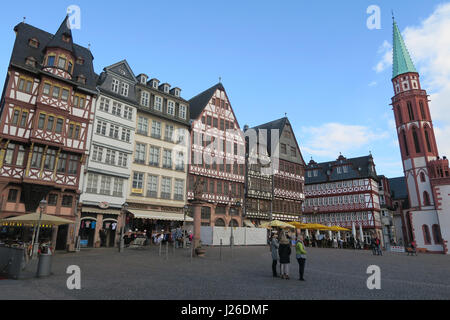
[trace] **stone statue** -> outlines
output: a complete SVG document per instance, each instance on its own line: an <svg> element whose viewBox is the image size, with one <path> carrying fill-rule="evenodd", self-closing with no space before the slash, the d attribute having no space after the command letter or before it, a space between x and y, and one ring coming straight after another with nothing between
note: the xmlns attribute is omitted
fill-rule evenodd
<svg viewBox="0 0 450 320"><path fill-rule="evenodd" d="M205 183L204 179L199 177L200 178L196 179L194 186L194 200L202 200L203 193L204 189L204 185Z"/></svg>

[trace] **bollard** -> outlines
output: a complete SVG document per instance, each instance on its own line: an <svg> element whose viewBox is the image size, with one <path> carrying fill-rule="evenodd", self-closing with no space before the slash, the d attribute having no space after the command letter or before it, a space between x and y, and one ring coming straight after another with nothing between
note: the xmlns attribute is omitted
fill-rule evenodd
<svg viewBox="0 0 450 320"><path fill-rule="evenodd" d="M194 250L192 245L191 244L190 251L190 262L192 263L193 254L193 250Z"/></svg>
<svg viewBox="0 0 450 320"><path fill-rule="evenodd" d="M222 261L222 249L223 241L224 240L220 239L220 251L219 249L220 255L220 261Z"/></svg>
<svg viewBox="0 0 450 320"><path fill-rule="evenodd" d="M166 260L168 260L169 247L169 243L167 240L166 247Z"/></svg>
<svg viewBox="0 0 450 320"><path fill-rule="evenodd" d="M162 241L160 241L159 246L159 256L161 256L162 248Z"/></svg>

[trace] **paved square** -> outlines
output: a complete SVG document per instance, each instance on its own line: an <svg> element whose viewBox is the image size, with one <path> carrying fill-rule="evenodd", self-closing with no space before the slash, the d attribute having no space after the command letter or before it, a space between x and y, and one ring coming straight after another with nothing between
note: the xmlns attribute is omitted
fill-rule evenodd
<svg viewBox="0 0 450 320"><path fill-rule="evenodd" d="M84 250L76 254L56 254L53 261L53 274L50 278L21 280L0 280L0 299L168 299L217 300L242 299L256 300L275 299L408 299L450 299L450 256L441 255L423 254L417 256L406 256L406 254L386 253L382 256L374 256L368 251L361 251L307 248L308 254L305 277L307 282L298 282L298 265L293 251L290 268L291 280L273 279L271 271L271 254L268 247L234 247L232 259L230 247L222 248L223 261L220 261L219 248L208 248L206 258L194 258L191 264L189 250L177 249L174 254L170 249L168 260L165 260L165 251L160 258L157 247L142 249L128 249L120 255L116 249L100 249ZM70 265L78 265L81 269L81 290L68 290L66 286L67 277L66 268ZM366 283L369 276L366 272L368 265L378 265L381 269L381 290L368 290Z"/></svg>

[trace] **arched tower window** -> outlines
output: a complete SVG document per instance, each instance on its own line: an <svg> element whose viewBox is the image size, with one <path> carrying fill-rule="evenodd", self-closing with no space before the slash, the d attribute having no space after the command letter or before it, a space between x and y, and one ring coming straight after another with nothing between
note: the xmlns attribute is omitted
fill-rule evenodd
<svg viewBox="0 0 450 320"><path fill-rule="evenodd" d="M428 152L432 152L431 144L430 141L429 137L428 128L425 128L425 138L427 146Z"/></svg>
<svg viewBox="0 0 450 320"><path fill-rule="evenodd" d="M430 243L431 245L431 238L429 229L427 225L423 225L422 227L424 239L425 244L429 245Z"/></svg>
<svg viewBox="0 0 450 320"><path fill-rule="evenodd" d="M425 191L423 192L424 206L430 206L430 199L429 195L427 191Z"/></svg>
<svg viewBox="0 0 450 320"><path fill-rule="evenodd" d="M415 120L414 115L414 114L411 102L409 101L408 100L407 105L408 110L409 118L411 121Z"/></svg>
<svg viewBox="0 0 450 320"><path fill-rule="evenodd" d="M403 121L400 107L401 106L397 106L397 113L400 125L401 123L402 125Z"/></svg>
<svg viewBox="0 0 450 320"><path fill-rule="evenodd" d="M415 147L416 153L420 153L421 151L419 142L417 132L415 128L413 128L412 133L414 143Z"/></svg>
<svg viewBox="0 0 450 320"><path fill-rule="evenodd" d="M420 176L421 182L426 182L425 174L422 172L421 171Z"/></svg>
<svg viewBox="0 0 450 320"><path fill-rule="evenodd" d="M419 101L420 110L422 118L422 120L425 120L426 118L424 106L423 101Z"/></svg>
<svg viewBox="0 0 450 320"><path fill-rule="evenodd" d="M403 139L403 142L405 150L407 156L409 156L409 151L407 142L406 135L404 130L403 129L401 134Z"/></svg>
<svg viewBox="0 0 450 320"><path fill-rule="evenodd" d="M441 234L439 225L435 224L432 227L433 236L435 244L441 244L443 243Z"/></svg>

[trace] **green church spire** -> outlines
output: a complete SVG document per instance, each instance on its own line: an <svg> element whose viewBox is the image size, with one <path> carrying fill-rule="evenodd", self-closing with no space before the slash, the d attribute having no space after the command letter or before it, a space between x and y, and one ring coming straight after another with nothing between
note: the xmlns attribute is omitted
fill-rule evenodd
<svg viewBox="0 0 450 320"><path fill-rule="evenodd" d="M393 26L393 74L392 79L399 75L404 74L410 72L417 72L416 68L415 68L405 44L396 22L394 19Z"/></svg>

